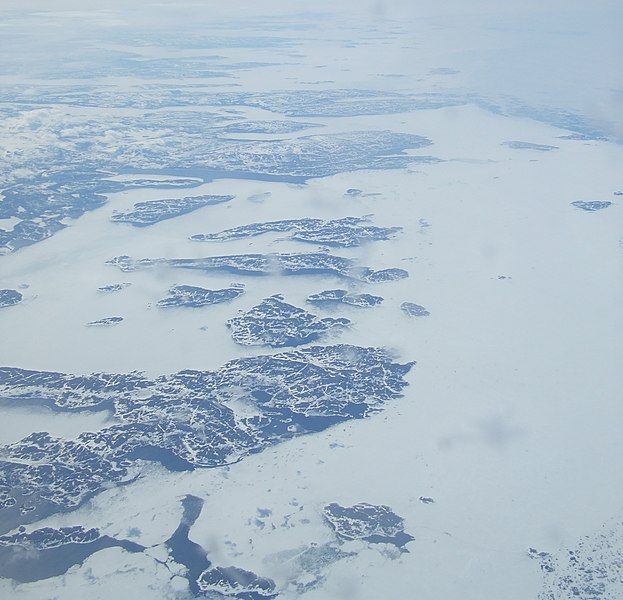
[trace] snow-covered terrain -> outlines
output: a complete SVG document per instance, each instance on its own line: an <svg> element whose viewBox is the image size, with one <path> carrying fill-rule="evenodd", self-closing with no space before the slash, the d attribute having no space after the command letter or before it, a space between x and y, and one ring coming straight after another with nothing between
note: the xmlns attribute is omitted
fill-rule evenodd
<svg viewBox="0 0 623 600"><path fill-rule="evenodd" d="M623 597L622 470L623 245L620 5L608 0L509 4L487 1L336 3L321 0L311 8L275 0L243 5L98 2L7 0L0 8L0 458L0 597L31 600L126 597L141 599L268 599L619 600Z"/></svg>

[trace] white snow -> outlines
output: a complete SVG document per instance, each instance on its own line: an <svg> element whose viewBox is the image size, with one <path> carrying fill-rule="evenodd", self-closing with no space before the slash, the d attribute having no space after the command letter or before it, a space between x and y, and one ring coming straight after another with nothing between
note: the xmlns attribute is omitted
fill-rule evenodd
<svg viewBox="0 0 623 600"><path fill-rule="evenodd" d="M570 132L528 119L496 115L474 105L379 116L300 118L326 126L280 137L372 129L427 135L435 144L421 152L444 159L439 164L415 164L405 170L348 172L299 185L223 178L191 189L134 189L109 195L107 205L81 217L49 239L1 258L3 289L28 284L28 299L9 310L0 308L0 365L73 373L145 371L149 377L185 369L213 369L233 358L272 351L235 345L224 322L273 294L324 317L337 315L305 304L306 296L336 287L383 296L385 302L371 309L340 308L354 324L337 338L341 343L390 347L399 362L417 361L402 399L390 402L380 414L281 444L226 468L177 473L141 463L137 483L103 492L75 512L49 517L37 526L82 525L153 547L145 556L108 548L56 579L18 586L0 579L0 596L22 599L122 598L132 588L141 599L175 598L186 592L186 581L166 570L161 545L179 524L182 496L194 493L206 502L190 537L206 549L214 565L241 567L275 580L284 600L297 597L291 581L305 581L295 562L279 560L278 553L335 540L321 513L325 503L391 505L415 539L398 558L366 544L352 545L358 553L323 570L327 580L305 599L435 598L444 600L537 599L543 580L538 564L525 555L530 546L553 553L596 531L619 510L622 492L623 353L622 204L612 191L621 189L622 146L609 142L559 139ZM397 267L409 270L409 279L369 285L325 277L248 277L164 268L124 273L104 262L123 253L135 258L187 258L240 253L310 251L315 247L274 234L224 242L193 243L188 236L260 221L307 217L329 219L370 214L375 225L404 227L396 239L332 252L375 269ZM498 34L473 44L473 54L462 55L454 40L448 50L428 20L425 35L411 51L372 40L360 47L337 50L335 41L276 52L305 51L302 63L239 72L236 80L246 91L304 86L297 78L335 81L326 87L410 87L432 67L474 68L474 73L457 75L460 87L474 81L486 65L478 51L494 52ZM109 413L53 414L46 409L2 408L0 443L10 443L37 429L68 437L108 425ZM236 199L142 229L111 222L109 216L140 201L193 194L234 194ZM42 108L6 120L0 138L15 163L20 144L59 143L59 123L89 110ZM160 309L155 306L172 285L193 285L215 289L245 282L245 294L232 302L195 309ZM576 199L612 199L609 209L590 214L569 206ZM561 148L549 153L508 148L501 143L518 139ZM399 308L404 301L425 305L431 316L410 320ZM88 328L84 324L114 314L125 319L115 328ZM399 3L376 3L388 19L413 10ZM133 285L115 294L98 294L98 286L127 281ZM230 60L248 60L248 49L218 49ZM279 118L265 110L240 108L246 118ZM377 80L371 74L397 71L409 77ZM274 50L263 49L252 59L275 58ZM451 77L427 79L441 90ZM155 179L166 176L146 171L132 177ZM364 195L345 197L348 188L363 189ZM258 507L273 512L258 523ZM433 497L434 504L422 505L419 496Z"/></svg>

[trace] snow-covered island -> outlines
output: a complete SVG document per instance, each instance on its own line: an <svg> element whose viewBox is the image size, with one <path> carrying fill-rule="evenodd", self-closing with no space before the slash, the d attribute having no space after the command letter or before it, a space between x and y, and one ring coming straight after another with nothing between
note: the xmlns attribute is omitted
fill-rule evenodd
<svg viewBox="0 0 623 600"><path fill-rule="evenodd" d="M317 341L323 337L326 333L338 331L352 324L347 318L320 318L302 309L285 302L283 296L275 295L263 300L260 304L241 314L227 321L227 325L230 329L234 341L243 345L264 345L276 348L297 346Z"/></svg>
<svg viewBox="0 0 623 600"><path fill-rule="evenodd" d="M174 286L169 289L169 296L158 301L157 306L165 308L178 307L199 307L231 301L243 294L244 294L244 284L233 284L228 288L213 290L196 286L184 285L180 285Z"/></svg>
<svg viewBox="0 0 623 600"><path fill-rule="evenodd" d="M192 196L176 199L164 199L147 201L135 204L133 210L124 213L120 212L112 215L111 220L118 223L127 223L139 227L144 227L191 212L203 207L231 201L235 197L230 195L204 195L200 196Z"/></svg>

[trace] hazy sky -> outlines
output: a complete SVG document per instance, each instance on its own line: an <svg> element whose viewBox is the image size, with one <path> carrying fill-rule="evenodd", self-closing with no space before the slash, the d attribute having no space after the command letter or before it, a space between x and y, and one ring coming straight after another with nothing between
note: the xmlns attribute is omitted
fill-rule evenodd
<svg viewBox="0 0 623 600"><path fill-rule="evenodd" d="M429 0L381 0L334 2L322 0L313 3L276 0L257 2L136 2L63 0L53 3L36 0L4 0L0 12L19 11L0 18L0 31L5 30L0 47L3 56L0 65L28 59L28 55L41 49L41 59L66 52L78 54L81 46L67 46L68 42L81 37L89 50L94 49L89 37L93 28L98 30L97 39L135 29L172 35L201 30L207 35L217 23L222 34L236 34L235 20L258 18L279 21L316 22L316 28L302 36L306 52L313 54L315 43L320 56L324 36L336 36L332 27L350 25L349 35L357 37L359 30L374 28L385 31L395 28L401 32L400 45L379 47L388 70L402 68L406 75L417 77L419 68L445 66L461 71L460 82L464 89L488 96L512 95L534 105L554 106L582 113L610 124L609 129L620 138L623 134L623 43L620 32L623 28L623 3L613 0L592 2L555 0L502 3L490 0L470 2L451 0L440 3ZM418 46L417 55L401 49L406 39ZM287 28L277 33L258 30L258 35L288 35Z"/></svg>

